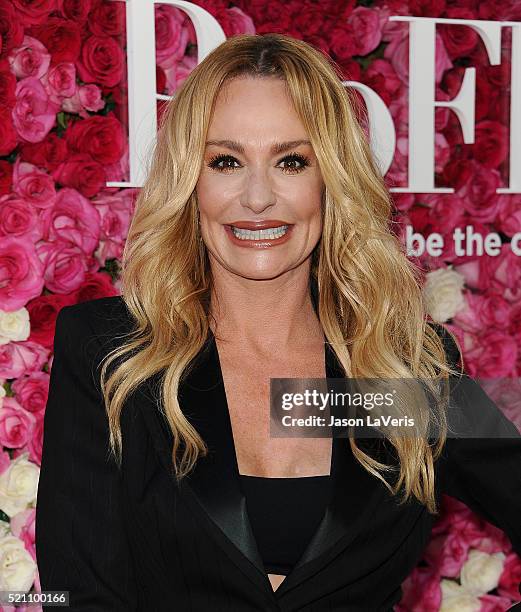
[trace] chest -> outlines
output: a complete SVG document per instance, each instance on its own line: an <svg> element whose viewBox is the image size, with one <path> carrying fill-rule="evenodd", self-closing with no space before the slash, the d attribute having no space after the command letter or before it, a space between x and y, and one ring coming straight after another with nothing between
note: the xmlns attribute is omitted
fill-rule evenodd
<svg viewBox="0 0 521 612"><path fill-rule="evenodd" d="M235 451L240 474L267 477L293 477L326 475L330 473L332 442L331 438L273 437L270 433L270 378L318 378L322 379L326 377L324 350L323 345L316 350L292 357L276 356L268 358L253 357L219 346L220 365L225 388L228 411L232 428Z"/></svg>

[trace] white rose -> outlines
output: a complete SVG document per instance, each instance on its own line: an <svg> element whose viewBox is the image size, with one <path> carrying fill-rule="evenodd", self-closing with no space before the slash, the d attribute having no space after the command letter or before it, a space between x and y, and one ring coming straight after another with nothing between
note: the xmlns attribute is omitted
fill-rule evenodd
<svg viewBox="0 0 521 612"><path fill-rule="evenodd" d="M35 577L36 564L20 539L12 535L8 535L0 539L0 590L11 591L28 591L31 587L34 581Z"/></svg>
<svg viewBox="0 0 521 612"><path fill-rule="evenodd" d="M502 573L505 558L505 554L500 552L492 554L473 549L469 551L468 559L462 567L460 575L460 580L463 587L469 592L479 596L489 592L498 586L499 579Z"/></svg>
<svg viewBox="0 0 521 612"><path fill-rule="evenodd" d="M28 453L24 453L15 459L11 461L10 465L0 476L0 508L10 517L24 510L35 502L37 493L39 476L39 469L37 465L27 460Z"/></svg>
<svg viewBox="0 0 521 612"><path fill-rule="evenodd" d="M463 309L466 305L463 293L464 282L464 277L450 266L447 268L441 268L431 272L427 273L423 291L426 309L434 321L442 323L453 317L459 311Z"/></svg>
<svg viewBox="0 0 521 612"><path fill-rule="evenodd" d="M10 524L10 523L6 521L0 520L0 538L2 538L7 535L12 535Z"/></svg>
<svg viewBox="0 0 521 612"><path fill-rule="evenodd" d="M30 336L30 329L29 312L24 306L22 308L16 311L8 312L0 309L0 345L4 345L11 341L24 341Z"/></svg>
<svg viewBox="0 0 521 612"><path fill-rule="evenodd" d="M480 612L481 608L481 604L480 600L453 580L442 579L441 583L442 601L438 612Z"/></svg>

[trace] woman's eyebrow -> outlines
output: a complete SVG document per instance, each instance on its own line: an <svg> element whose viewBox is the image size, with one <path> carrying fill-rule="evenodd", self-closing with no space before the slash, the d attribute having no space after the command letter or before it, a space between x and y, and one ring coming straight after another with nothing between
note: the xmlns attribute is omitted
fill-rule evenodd
<svg viewBox="0 0 521 612"><path fill-rule="evenodd" d="M272 146L271 151L276 154L292 149L300 145L312 145L309 140L302 139L277 143ZM237 153L244 154L244 148L242 144L237 141L225 139L221 140L210 140L205 143L207 147L211 145L225 147L237 152Z"/></svg>

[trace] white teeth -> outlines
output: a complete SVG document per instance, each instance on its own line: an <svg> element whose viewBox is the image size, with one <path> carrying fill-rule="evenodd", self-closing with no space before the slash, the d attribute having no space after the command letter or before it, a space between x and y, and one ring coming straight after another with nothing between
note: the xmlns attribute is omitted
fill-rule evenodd
<svg viewBox="0 0 521 612"><path fill-rule="evenodd" d="M249 240L272 239L280 238L282 236L286 233L288 226L284 225L276 228L270 228L259 230L249 230L235 227L231 226L233 232L236 237L242 240Z"/></svg>

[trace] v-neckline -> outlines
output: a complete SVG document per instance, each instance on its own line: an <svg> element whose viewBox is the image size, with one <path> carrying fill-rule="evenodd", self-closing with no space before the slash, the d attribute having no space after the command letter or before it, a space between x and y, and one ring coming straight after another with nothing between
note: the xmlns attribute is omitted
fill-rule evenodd
<svg viewBox="0 0 521 612"><path fill-rule="evenodd" d="M247 474L241 474L239 470L237 451L233 430L224 380L219 352L213 331L209 327L208 332L208 347L212 354L218 376L218 384L220 389L222 404L222 408L226 422L226 426L231 436L231 454L233 457L233 467L236 477L240 479L240 477ZM327 379L335 369L340 376L344 376L338 369L338 362L332 352L325 338L323 343L324 351L324 372ZM338 438L331 437L331 443L329 469L329 474L321 475L332 479L335 475L335 471L337 444ZM311 476L304 476L305 479Z"/></svg>

